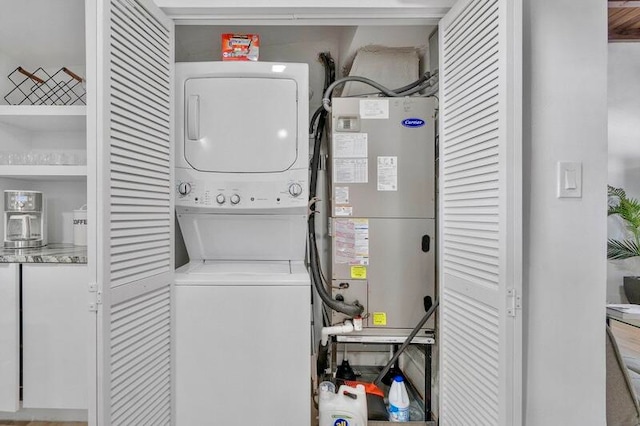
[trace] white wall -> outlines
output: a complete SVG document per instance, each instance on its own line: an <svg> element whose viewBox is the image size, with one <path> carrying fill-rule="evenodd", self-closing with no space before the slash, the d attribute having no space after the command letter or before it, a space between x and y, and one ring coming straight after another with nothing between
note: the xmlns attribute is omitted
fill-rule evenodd
<svg viewBox="0 0 640 426"><path fill-rule="evenodd" d="M524 417L526 426L559 425L605 425L605 362L604 337L606 261L606 168L604 161L607 155L606 92L607 20L606 3L599 0L524 0L524 165L525 169L524 208L524 266L525 388ZM580 161L583 165L583 195L581 199L556 199L556 161Z"/></svg>
<svg viewBox="0 0 640 426"><path fill-rule="evenodd" d="M608 105L609 111L608 146L608 183L614 186L624 188L628 196L640 199L640 51L640 43L626 42L624 43L609 43L608 48L609 57L608 66ZM622 287L623 275L640 275L640 257L621 261L609 261L607 267L607 301L611 303L626 303ZM609 217L608 222L608 234L610 238L624 238L623 227L618 217Z"/></svg>

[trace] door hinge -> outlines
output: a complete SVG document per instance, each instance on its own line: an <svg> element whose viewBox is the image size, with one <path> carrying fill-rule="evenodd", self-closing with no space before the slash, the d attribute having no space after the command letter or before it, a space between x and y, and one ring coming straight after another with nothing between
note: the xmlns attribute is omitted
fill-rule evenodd
<svg viewBox="0 0 640 426"><path fill-rule="evenodd" d="M517 293L517 291L513 288L509 288L507 291L507 315L511 317L515 317L517 315L517 311L522 308L522 301L521 295Z"/></svg>
<svg viewBox="0 0 640 426"><path fill-rule="evenodd" d="M102 290L98 288L97 283L89 283L89 312L97 312L98 306L102 304Z"/></svg>

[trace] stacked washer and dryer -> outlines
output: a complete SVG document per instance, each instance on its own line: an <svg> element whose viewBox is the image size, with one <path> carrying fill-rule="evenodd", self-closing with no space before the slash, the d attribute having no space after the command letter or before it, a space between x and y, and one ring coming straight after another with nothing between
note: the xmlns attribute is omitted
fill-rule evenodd
<svg viewBox="0 0 640 426"><path fill-rule="evenodd" d="M231 425L308 424L310 417L310 280L304 263L307 226L308 194L308 66L304 64L276 63L205 62L176 64L176 212L191 262L176 271L175 302L175 341L176 425L226 424Z"/></svg>

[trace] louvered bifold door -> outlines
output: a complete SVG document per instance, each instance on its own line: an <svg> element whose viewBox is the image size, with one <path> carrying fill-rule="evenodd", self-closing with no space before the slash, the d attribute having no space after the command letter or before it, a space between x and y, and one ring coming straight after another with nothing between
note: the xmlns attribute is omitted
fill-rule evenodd
<svg viewBox="0 0 640 426"><path fill-rule="evenodd" d="M440 174L439 178L440 238L440 315L439 319L440 365L440 425L456 425L516 426L521 424L522 377L521 346L522 233L521 80L521 0L466 0L457 2L440 24Z"/></svg>
<svg viewBox="0 0 640 426"><path fill-rule="evenodd" d="M98 57L98 197L98 315L98 352L97 424L107 426L128 425L172 425L171 303L174 265L173 258L174 211L172 190L173 88L173 23L149 0L105 0L99 2Z"/></svg>

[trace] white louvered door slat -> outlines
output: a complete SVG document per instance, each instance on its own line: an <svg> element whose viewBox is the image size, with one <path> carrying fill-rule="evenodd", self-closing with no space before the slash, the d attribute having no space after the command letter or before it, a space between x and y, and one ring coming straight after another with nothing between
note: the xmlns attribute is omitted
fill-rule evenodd
<svg viewBox="0 0 640 426"><path fill-rule="evenodd" d="M172 153L173 24L150 0L100 0L97 10L98 21L102 23L98 31L99 58L98 63L98 153L101 159L97 173L100 192L98 196L98 289L102 291L102 305L98 305L98 340L97 363L98 379L96 424L102 426L133 425L170 425L172 417L171 308L172 299L174 214Z"/></svg>
<svg viewBox="0 0 640 426"><path fill-rule="evenodd" d="M522 424L522 317L513 294L521 294L522 282L521 178L522 171L521 144L521 0L459 0L440 23L440 335L440 425L466 425L515 426Z"/></svg>

